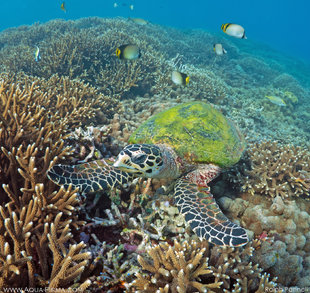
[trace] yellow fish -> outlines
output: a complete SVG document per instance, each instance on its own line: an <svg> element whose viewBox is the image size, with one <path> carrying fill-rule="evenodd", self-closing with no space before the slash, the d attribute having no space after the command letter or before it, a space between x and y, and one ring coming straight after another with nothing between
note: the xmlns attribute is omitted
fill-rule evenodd
<svg viewBox="0 0 310 293"><path fill-rule="evenodd" d="M145 20L141 18L130 18L128 19L135 23L140 25L144 25L148 24L148 21Z"/></svg>
<svg viewBox="0 0 310 293"><path fill-rule="evenodd" d="M36 48L34 55L36 63L37 62L39 62L41 60L40 51L39 47L37 45Z"/></svg>
<svg viewBox="0 0 310 293"><path fill-rule="evenodd" d="M269 99L271 103L272 101L272 103L277 105L280 106L286 106L286 105L285 101L281 98L277 96L270 96L266 95L265 97Z"/></svg>
<svg viewBox="0 0 310 293"><path fill-rule="evenodd" d="M62 10L66 13L65 1L64 1L61 3L61 7L60 5L61 10Z"/></svg>

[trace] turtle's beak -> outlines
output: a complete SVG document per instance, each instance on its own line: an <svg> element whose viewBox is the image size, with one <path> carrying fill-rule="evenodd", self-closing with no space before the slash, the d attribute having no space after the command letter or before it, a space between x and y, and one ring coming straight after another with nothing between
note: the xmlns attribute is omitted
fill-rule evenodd
<svg viewBox="0 0 310 293"><path fill-rule="evenodd" d="M128 155L119 155L113 165L113 167L120 169L122 171L128 172L131 173L136 173L134 172L138 170L132 166L131 167L130 159Z"/></svg>

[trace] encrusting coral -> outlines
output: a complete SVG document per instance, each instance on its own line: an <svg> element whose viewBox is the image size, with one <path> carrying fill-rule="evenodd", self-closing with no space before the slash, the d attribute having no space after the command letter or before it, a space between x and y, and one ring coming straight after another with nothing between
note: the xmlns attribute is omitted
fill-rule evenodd
<svg viewBox="0 0 310 293"><path fill-rule="evenodd" d="M239 216L240 222L248 229L249 235L253 235L252 238L259 239L262 243L257 247L253 256L253 262L257 263L267 272L274 276L278 276L278 282L283 286L297 286L301 288L309 285L310 280L309 275L310 268L307 262L310 251L310 234L309 230L310 224L310 202L301 197L293 197L284 199L280 196L275 197L270 200L270 198L257 194L243 193L240 198L234 199L224 196L219 199L219 205L233 217Z"/></svg>
<svg viewBox="0 0 310 293"><path fill-rule="evenodd" d="M208 243L193 240L185 241L181 243L175 240L173 247L166 243L161 243L151 247L148 251L148 258L152 258L152 263L138 255L138 261L143 269L136 274L136 279L128 286L136 292L169 292L173 293L200 292L266 292L263 290L276 287L275 279L269 282L269 275L260 273L263 271L257 265L253 265L250 259L255 248L259 242L249 243L244 249L239 249L228 247L214 247L210 249Z"/></svg>

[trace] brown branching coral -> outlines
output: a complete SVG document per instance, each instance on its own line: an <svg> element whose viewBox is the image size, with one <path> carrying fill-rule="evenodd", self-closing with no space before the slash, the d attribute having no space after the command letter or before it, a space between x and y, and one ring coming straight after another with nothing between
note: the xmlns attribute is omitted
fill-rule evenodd
<svg viewBox="0 0 310 293"><path fill-rule="evenodd" d="M49 243L49 247L52 252L53 256L53 266L52 270L49 284L49 288L63 288L69 285L73 282L80 276L88 262L91 255L89 252L82 252L82 250L86 245L82 242L76 244L70 245L69 249L66 248L66 244L71 237L72 236L69 231L69 224L60 223L61 213L56 216L54 223L50 223L49 233L46 235ZM90 281L86 281L83 286L89 284L90 286ZM62 233L58 236L59 231ZM63 228L60 226L64 226Z"/></svg>
<svg viewBox="0 0 310 293"><path fill-rule="evenodd" d="M1 289L7 287L26 287L43 286L55 289L60 287L67 288L76 283L88 261L90 255L81 251L86 246L82 243L74 244L70 230L79 228L84 222L79 220L76 212L79 202L77 195L71 188L54 190L54 185L46 178L46 170L59 159L67 158L72 152L70 148L64 145L64 140L68 134L68 126L77 125L85 119L84 115L94 115L95 108L97 101L87 103L87 88L79 87L79 83L71 83L68 79L55 77L50 82L59 80L61 84L57 92L47 81L33 78L21 74L16 76L3 73L0 77L0 180L2 184L0 191L1 200L0 213L0 271L2 272L0 280ZM85 288L89 285L89 281L85 280L80 288ZM58 110L54 112L52 106ZM52 270L49 264L53 264Z"/></svg>
<svg viewBox="0 0 310 293"><path fill-rule="evenodd" d="M54 21L46 24L27 28L27 34L31 37L35 37L37 33L41 35L40 41L35 43L31 45L26 42L20 43L11 40L6 33L0 37L0 47L2 43L10 44L0 50L1 69L5 71L14 72L22 71L31 75L48 78L55 74L72 78L80 78L99 88L105 95L115 95L119 98L124 98L125 93L129 94L130 90L139 91L147 91L159 78L155 77L166 75L167 70L163 54L157 50L159 42L149 36L137 26L125 20L117 19L86 19L70 23L71 26L66 23ZM134 43L138 45L142 53L142 58L134 61L118 60L115 54L116 47L127 43ZM34 44L39 47L41 58L40 63L34 60L33 53L36 48ZM24 40L17 30L11 32L18 40ZM54 26L59 33L55 34L50 32ZM45 37L44 30L49 37ZM147 29L154 31L151 27Z"/></svg>
<svg viewBox="0 0 310 293"><path fill-rule="evenodd" d="M116 95L120 97L126 92L127 92L134 87L138 87L138 85L143 79L143 75L148 73L142 68L138 61L127 62L123 62L119 60L115 60L108 64L103 68L101 68L99 72L94 74L95 78L95 83L102 91L111 95Z"/></svg>
<svg viewBox="0 0 310 293"><path fill-rule="evenodd" d="M269 196L273 198L280 195L283 199L293 196L309 196L310 192L310 154L309 149L290 145L283 145L277 142L271 141L256 142L250 145L247 152L251 163L251 167L244 167L243 173L246 176L236 175L243 183L242 189L253 194L256 193Z"/></svg>
<svg viewBox="0 0 310 293"><path fill-rule="evenodd" d="M230 247L214 247L211 249L206 241L203 242L191 240L180 243L174 240L174 246L164 243L151 247L148 251L149 257L153 258L151 263L138 255L138 259L143 271L147 271L147 274L140 272L136 274L136 279L129 285L138 292L170 292L172 293L200 292L262 292L263 289L276 287L275 280L269 281L269 276L261 274L262 270L257 265L253 265L250 258L257 243L250 243L243 249L238 249Z"/></svg>
<svg viewBox="0 0 310 293"><path fill-rule="evenodd" d="M202 247L195 241L180 243L175 240L173 248L166 243L152 247L147 251L153 261L153 265L146 261L140 256L138 256L138 261L142 267L142 269L148 271L152 275L144 275L140 273L136 274L137 278L131 285L139 291L137 292L191 292L195 289L201 292L207 292L207 288L219 288L222 282L215 282L208 285L204 285L198 281L200 276L213 273L208 267L206 255L206 247Z"/></svg>
<svg viewBox="0 0 310 293"><path fill-rule="evenodd" d="M0 270L4 272L0 279L1 288L12 286L47 286L50 288L65 288L76 280L81 274L91 254L80 251L85 245L82 243L71 245L68 250L66 244L72 236L69 227L71 219L60 221L63 213L59 212L56 216L53 222L49 225L51 215L44 219L45 224L40 225L38 219L40 216L40 210L35 208L32 200L29 206L24 208L20 214L9 209L7 211L1 206L0 226L1 234L0 240L1 254ZM49 264L53 264L52 271L50 271ZM36 215L33 211L37 211Z"/></svg>
<svg viewBox="0 0 310 293"><path fill-rule="evenodd" d="M71 125L79 125L82 121L94 116L96 107L105 102L94 99L95 91L87 86L77 82L72 82L65 78L53 77L48 81L32 78L22 74L17 76L2 74L0 81L0 87L1 109L0 114L1 122L0 136L1 152L0 156L1 162L0 177L2 183L11 183L11 188L15 193L19 193L18 187L33 192L36 184L44 182L44 177L47 184L45 174L50 165L51 161L55 162L58 158L62 158L70 154L69 148L64 146L64 140L66 137L67 128ZM57 90L53 85L58 82L60 83Z"/></svg>

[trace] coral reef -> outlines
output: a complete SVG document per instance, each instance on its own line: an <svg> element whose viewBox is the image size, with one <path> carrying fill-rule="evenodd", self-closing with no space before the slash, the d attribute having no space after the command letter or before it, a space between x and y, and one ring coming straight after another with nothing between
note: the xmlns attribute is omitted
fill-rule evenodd
<svg viewBox="0 0 310 293"><path fill-rule="evenodd" d="M231 180L242 184L242 190L247 192L264 195L268 196L272 198L280 196L284 199L293 196L300 196L309 197L310 193L310 155L309 148L281 144L275 141L263 141L250 144L247 151L248 159L250 162L250 167L243 163L242 170L238 170Z"/></svg>
<svg viewBox="0 0 310 293"><path fill-rule="evenodd" d="M79 205L79 200L74 190L54 189L54 185L46 178L46 170L59 159L68 158L72 152L70 148L64 145L68 126L79 125L83 120L85 115L93 116L97 101L88 100L88 104L82 99L86 94L83 84L73 83L76 87L71 89L72 83L65 79L58 79L63 84L59 86L59 92L48 87L50 83L21 74L15 76L3 73L0 78L0 142L1 146L0 163L0 178L2 185L0 192L1 197L0 218L0 240L1 254L0 271L2 272L0 280L1 288L12 287L27 287L43 286L51 289L66 288L75 283L84 291L91 283L87 280L83 280L81 284L77 282L88 261L90 254L81 250L86 246L81 242L75 244L69 231L78 229L85 222L78 219L77 212ZM58 81L55 76L53 82ZM75 97L70 95L74 93Z"/></svg>
<svg viewBox="0 0 310 293"><path fill-rule="evenodd" d="M99 18L86 18L73 21L53 20L46 23L8 29L0 33L0 202L0 287L47 288L54 292L90 291L97 292L204 292L264 292L286 286L293 290L309 286L310 264L309 202L310 174L309 143L310 137L309 114L309 68L299 62L250 41L241 43L201 30L182 30L150 24L142 27L124 18L105 19ZM238 125L249 141L248 150L240 163L217 180L220 186L225 180L227 193L219 201L226 213L247 228L250 238L255 239L243 249L209 247L207 243L194 239L183 218L173 204L169 183L164 180L138 180L135 185L109 192L104 191L84 197L71 189L58 188L47 179L46 170L55 163L76 163L101 158L114 158L128 141L129 136L144 120L166 108L194 100L209 102ZM116 58L114 49L126 43L136 43L141 51L141 58L128 62ZM171 82L171 70L179 70L189 75L190 81L187 86L177 86ZM266 100L265 95L279 95L288 104L282 108ZM211 45L221 42L228 53L221 57L215 55ZM234 187L241 187L241 198L232 199ZM36 62L33 55L37 45L40 49L41 60Z"/></svg>
<svg viewBox="0 0 310 293"><path fill-rule="evenodd" d="M148 24L141 29L139 25L122 18L109 19L95 18L87 18L74 21L53 20L45 24L38 24L6 30L0 34L0 66L3 71L17 72L21 70L31 75L48 78L55 74L82 79L98 89L102 94L126 102L131 101L139 103L140 97L148 100L154 98L159 102L197 100L206 100L216 105L228 116L232 117L250 137L256 139L260 128L261 136L273 139L280 137L289 142L299 144L310 140L308 127L303 121L303 108L300 104L309 100L309 90L302 88L300 74L297 79L291 72L297 73L296 67L301 68L299 63L283 57L284 61L292 66L283 68L279 55L272 51L273 61L258 44L245 43L242 48L233 41L229 41L223 37L199 30L185 31ZM128 62L116 59L115 48L126 43L136 43L141 51L141 58ZM288 106L280 108L266 101L265 94L274 94L290 92L300 101L294 104L288 99ZM184 88L173 84L170 77L172 69L186 72L190 77L190 84ZM221 42L229 53L226 57L220 58L214 54L211 44ZM35 62L33 55L36 46L40 47L41 61ZM118 108L113 106L115 110L110 115L114 115ZM135 119L132 114L129 120ZM303 84L306 79L302 76ZM303 71L308 70L302 66ZM100 122L107 124L106 120Z"/></svg>
<svg viewBox="0 0 310 293"><path fill-rule="evenodd" d="M244 193L242 197L234 200L228 197L221 197L219 203L223 209L234 217L239 216L242 224L248 228L252 233L254 238L259 239L262 243L257 247L253 256L253 261L257 263L267 272L273 276L277 276L279 284L286 286L297 286L301 288L309 285L309 268L307 261L310 252L309 239L310 218L309 214L310 210L310 202L300 198L292 199L284 199L280 196L275 197L271 200L258 194Z"/></svg>
<svg viewBox="0 0 310 293"><path fill-rule="evenodd" d="M265 274L261 275L262 269L255 265L249 260L257 243L248 244L244 249L240 250L235 248L217 247L210 249L208 244L205 242L191 240L180 243L175 240L173 247L166 243L162 243L151 247L148 251L148 258L152 258L152 263L140 256L137 257L143 271L148 271L148 275L142 272L136 273L136 279L129 285L136 292L198 292L229 292L265 292L264 290L275 288L276 286L275 280L269 281L269 277Z"/></svg>
<svg viewBox="0 0 310 293"><path fill-rule="evenodd" d="M125 281L131 279L138 270L137 265L134 265L136 256L127 252L123 244L113 245L115 244L108 244L105 242L101 243L93 233L92 238L94 239L96 244L90 245L89 249L92 253L93 257L93 261L87 268L83 274L88 275L92 283L88 289L92 291L99 288L105 292L107 291L112 292L119 292L125 290Z"/></svg>

